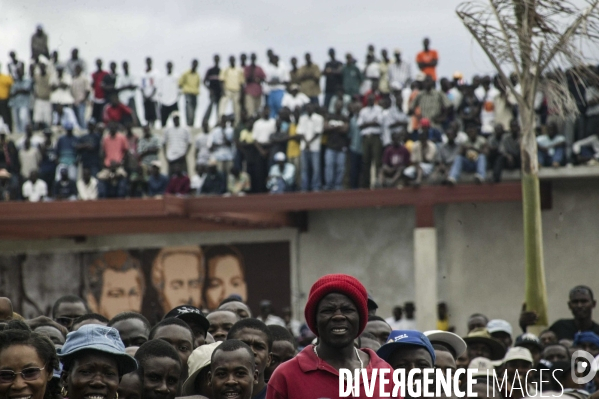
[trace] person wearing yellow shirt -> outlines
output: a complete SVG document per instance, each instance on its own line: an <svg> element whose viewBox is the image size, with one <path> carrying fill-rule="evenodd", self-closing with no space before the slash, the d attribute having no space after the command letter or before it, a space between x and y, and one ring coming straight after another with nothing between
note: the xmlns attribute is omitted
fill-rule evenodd
<svg viewBox="0 0 599 399"><path fill-rule="evenodd" d="M10 91L12 86L14 82L12 77L10 75L2 73L0 68L0 118L2 118L3 122L8 128L8 129L12 129L12 122L11 111L8 104L10 95ZM0 123L0 128L2 125Z"/></svg>
<svg viewBox="0 0 599 399"><path fill-rule="evenodd" d="M199 64L198 59L192 60L191 69L185 72L179 79L179 86L185 97L187 126L192 127L194 126L196 109L198 104L197 102L201 80L200 76L197 71Z"/></svg>
<svg viewBox="0 0 599 399"><path fill-rule="evenodd" d="M236 125L239 121L240 115L240 96L242 88L245 83L244 71L240 67L236 67L235 63L236 61L234 55L229 58L229 66L221 71L219 76L223 89L224 96L221 97L219 107L219 119L225 113L228 102L232 100Z"/></svg>

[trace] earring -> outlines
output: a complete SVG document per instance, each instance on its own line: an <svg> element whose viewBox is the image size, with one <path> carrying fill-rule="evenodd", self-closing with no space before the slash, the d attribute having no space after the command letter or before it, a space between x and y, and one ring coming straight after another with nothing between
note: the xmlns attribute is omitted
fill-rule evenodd
<svg viewBox="0 0 599 399"><path fill-rule="evenodd" d="M61 392L60 392L62 397L64 398L68 398L68 392L64 386L61 388Z"/></svg>

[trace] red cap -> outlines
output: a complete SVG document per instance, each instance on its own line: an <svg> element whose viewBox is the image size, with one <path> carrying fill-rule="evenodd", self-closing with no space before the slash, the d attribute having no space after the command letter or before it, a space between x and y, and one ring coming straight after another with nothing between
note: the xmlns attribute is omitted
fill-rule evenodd
<svg viewBox="0 0 599 399"><path fill-rule="evenodd" d="M420 121L421 128L422 127L430 127L431 125L431 123L429 119L427 118L422 118Z"/></svg>
<svg viewBox="0 0 599 399"><path fill-rule="evenodd" d="M316 319L317 307L322 298L331 293L339 293L347 296L353 301L357 308L359 315L359 327L358 336L362 333L368 321L368 309L367 305L368 295L366 290L359 280L354 277L343 274L330 274L322 277L314 283L310 290L309 296L305 309L305 319L308 326L315 335L319 336L316 324Z"/></svg>

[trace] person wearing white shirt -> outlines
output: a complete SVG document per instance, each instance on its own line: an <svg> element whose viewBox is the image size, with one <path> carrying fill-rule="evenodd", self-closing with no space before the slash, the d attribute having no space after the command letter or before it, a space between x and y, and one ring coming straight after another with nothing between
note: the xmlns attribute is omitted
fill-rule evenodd
<svg viewBox="0 0 599 399"><path fill-rule="evenodd" d="M272 118L276 118L280 109L282 106L282 99L284 95L286 83L290 81L290 76L289 71L283 62L279 61L279 57L274 54L270 64L265 66L264 70L266 75L266 81L268 88L268 105L270 109Z"/></svg>
<svg viewBox="0 0 599 399"><path fill-rule="evenodd" d="M210 131L208 143L211 153L211 157L217 161L217 167L219 171L225 174L229 173L233 162L234 151L233 140L233 129L229 126L227 126L227 117L223 115L219 124Z"/></svg>
<svg viewBox="0 0 599 399"><path fill-rule="evenodd" d="M276 120L270 117L270 110L268 106L265 106L262 111L261 118L255 121L252 128L252 133L253 143L255 148L251 149L250 154L254 154L247 161L247 171L251 179L253 192L266 192L266 180L268 172L268 146L270 142L270 136L277 131Z"/></svg>
<svg viewBox="0 0 599 399"><path fill-rule="evenodd" d="M173 65L170 61L166 63L167 74L160 79L160 88L159 92L161 121L162 127L164 128L172 112L178 111L178 104L179 92L178 77L173 72Z"/></svg>
<svg viewBox="0 0 599 399"><path fill-rule="evenodd" d="M148 57L146 60L146 69L141 80L141 90L143 98L144 116L147 123L151 126L153 125L157 118L157 101L156 103L158 79L156 72L152 68L152 59Z"/></svg>
<svg viewBox="0 0 599 399"><path fill-rule="evenodd" d="M303 93L299 92L299 86L296 84L291 84L288 92L283 95L282 103L282 107L286 107L290 109L291 112L294 112L298 108L301 110L304 106L310 102L309 97Z"/></svg>
<svg viewBox="0 0 599 399"><path fill-rule="evenodd" d="M30 178L23 184L22 189L22 195L24 199L30 202L38 202L43 200L48 194L47 184L42 180L38 178L38 173L36 169L30 173Z"/></svg>
<svg viewBox="0 0 599 399"><path fill-rule="evenodd" d="M50 80L50 84L52 91L50 98L50 102L54 105L58 104L65 105L71 105L75 102L71 92L72 77L68 74L64 73L64 68L60 67L56 69L56 74L52 75Z"/></svg>
<svg viewBox="0 0 599 399"><path fill-rule="evenodd" d="M96 200L98 197L98 182L96 178L92 176L90 171L88 168L84 168L82 172L82 178L78 180L76 184L78 193L78 200Z"/></svg>
<svg viewBox="0 0 599 399"><path fill-rule="evenodd" d="M52 125L58 125L65 126L72 125L74 130L81 130L79 125L74 111L71 107L65 106L58 104L55 111L52 114Z"/></svg>
<svg viewBox="0 0 599 399"><path fill-rule="evenodd" d="M186 174L188 173L186 156L190 148L191 137L188 128L180 125L180 116L178 112L173 114L173 120L174 126L166 128L164 132L163 147L164 152L169 165L169 177L172 173L174 165L179 165L182 171Z"/></svg>
<svg viewBox="0 0 599 399"><path fill-rule="evenodd" d="M122 63L123 73L117 76L116 86L118 89L118 95L120 102L128 106L132 110L135 125L139 124L137 116L137 111L136 107L135 96L136 90L138 86L137 81L132 75L130 75L128 62L125 61Z"/></svg>
<svg viewBox="0 0 599 399"><path fill-rule="evenodd" d="M371 169L373 162L375 167L375 176L379 176L380 169L382 165L382 144L381 140L382 126L382 109L379 105L375 104L375 99L374 95L369 95L367 102L367 106L360 110L357 123L363 137L363 164L361 184L362 188L370 188L371 184Z"/></svg>
<svg viewBox="0 0 599 399"><path fill-rule="evenodd" d="M196 159L196 165L207 165L210 158L210 146L209 148L210 133L207 122L206 122L202 130L196 137L195 143Z"/></svg>
<svg viewBox="0 0 599 399"><path fill-rule="evenodd" d="M320 191L321 186L320 163L320 157L321 137L324 126L324 118L315 112L315 107L313 103L306 106L306 114L302 115L299 119L297 127L297 134L302 136L302 140L300 144L300 148L302 152L301 175L301 190L305 192L310 190L315 191Z"/></svg>
<svg viewBox="0 0 599 399"><path fill-rule="evenodd" d="M207 164L196 164L196 173L190 180L190 187L193 193L197 195L201 195L201 190L207 175L207 171L208 167Z"/></svg>
<svg viewBox="0 0 599 399"><path fill-rule="evenodd" d="M411 75L411 66L408 62L401 60L401 50L395 48L394 55L394 60L389 66L388 74L390 87L395 87L399 89L403 89L408 87L412 80Z"/></svg>

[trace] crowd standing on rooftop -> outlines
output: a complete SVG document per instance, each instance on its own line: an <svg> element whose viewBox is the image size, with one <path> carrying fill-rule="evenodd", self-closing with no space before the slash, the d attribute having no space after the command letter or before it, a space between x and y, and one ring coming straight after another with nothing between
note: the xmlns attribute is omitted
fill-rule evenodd
<svg viewBox="0 0 599 399"><path fill-rule="evenodd" d="M501 182L503 171L520 169L520 133L517 102L498 76L474 76L468 83L459 71L450 78L436 76L441 56L425 37L422 50L415 56L415 64L398 49L390 53L369 44L364 64L348 53L341 61L332 47L323 68L313 62L310 53L291 58L289 66L272 50L267 51L265 63L254 53L229 56L224 67L218 54L202 77L197 58L183 74L176 74L173 62L167 62L163 71L148 56L142 75L131 75L128 62L110 62L108 71L99 57L91 68L74 47L68 60L62 60L57 51L50 52L48 35L40 24L31 38L30 59L19 58L16 51L9 52L10 61L0 71L0 196L4 200L44 200L113 198L176 195L241 195L249 193L334 190L365 188L417 186L423 183L457 184L466 172L477 182ZM535 105L539 166L594 165L599 157L599 74L596 65L581 71L567 71L569 89L581 113L577 117L560 118L552 107L552 99L541 90L536 94ZM192 137L201 86L209 91L209 102L201 122L201 133ZM194 168L188 168L188 157L193 148ZM512 84L519 90L517 75L511 75ZM179 97L183 96L185 105L180 111ZM161 168L163 155L169 168Z"/></svg>
<svg viewBox="0 0 599 399"><path fill-rule="evenodd" d="M537 321L537 314L522 308L517 329L504 320L477 313L468 317L465 337L454 334L447 303L438 304L437 330L418 331L416 307L411 301L395 308L387 320L376 314L379 306L358 279L348 275L333 274L320 277L311 287L304 310L304 322L294 319L289 308L280 309L280 316L276 315L277 305L268 300L261 301L259 316L253 317L250 308L235 295L225 298L214 312L207 312L191 305L181 305L172 309L153 325L141 314L129 311L116 314L110 321L100 314L90 313L86 302L78 296L67 295L57 299L52 308L50 317L42 316L27 320L14 312L10 298L0 298L0 398L61 399L124 399L172 399L176 397L256 399L339 397L340 369L363 369L374 387L377 397L381 380L373 378L376 369L403 370L407 374L412 370L439 369L451 375L465 369L476 369L474 390L481 397L519 399L543 391L545 395L558 394L570 399L599 398L599 376L583 384L573 377L580 373L577 362L570 362L575 351L585 351L597 360L592 366L595 372L599 359L599 325L591 318L596 302L589 286L576 286L569 291L568 302L573 318L558 320L537 336L528 331ZM507 378L507 385L496 387L491 396L486 389L499 382L486 376L494 370ZM362 384L353 397L367 398ZM415 379L414 384L423 384L423 379Z"/></svg>

